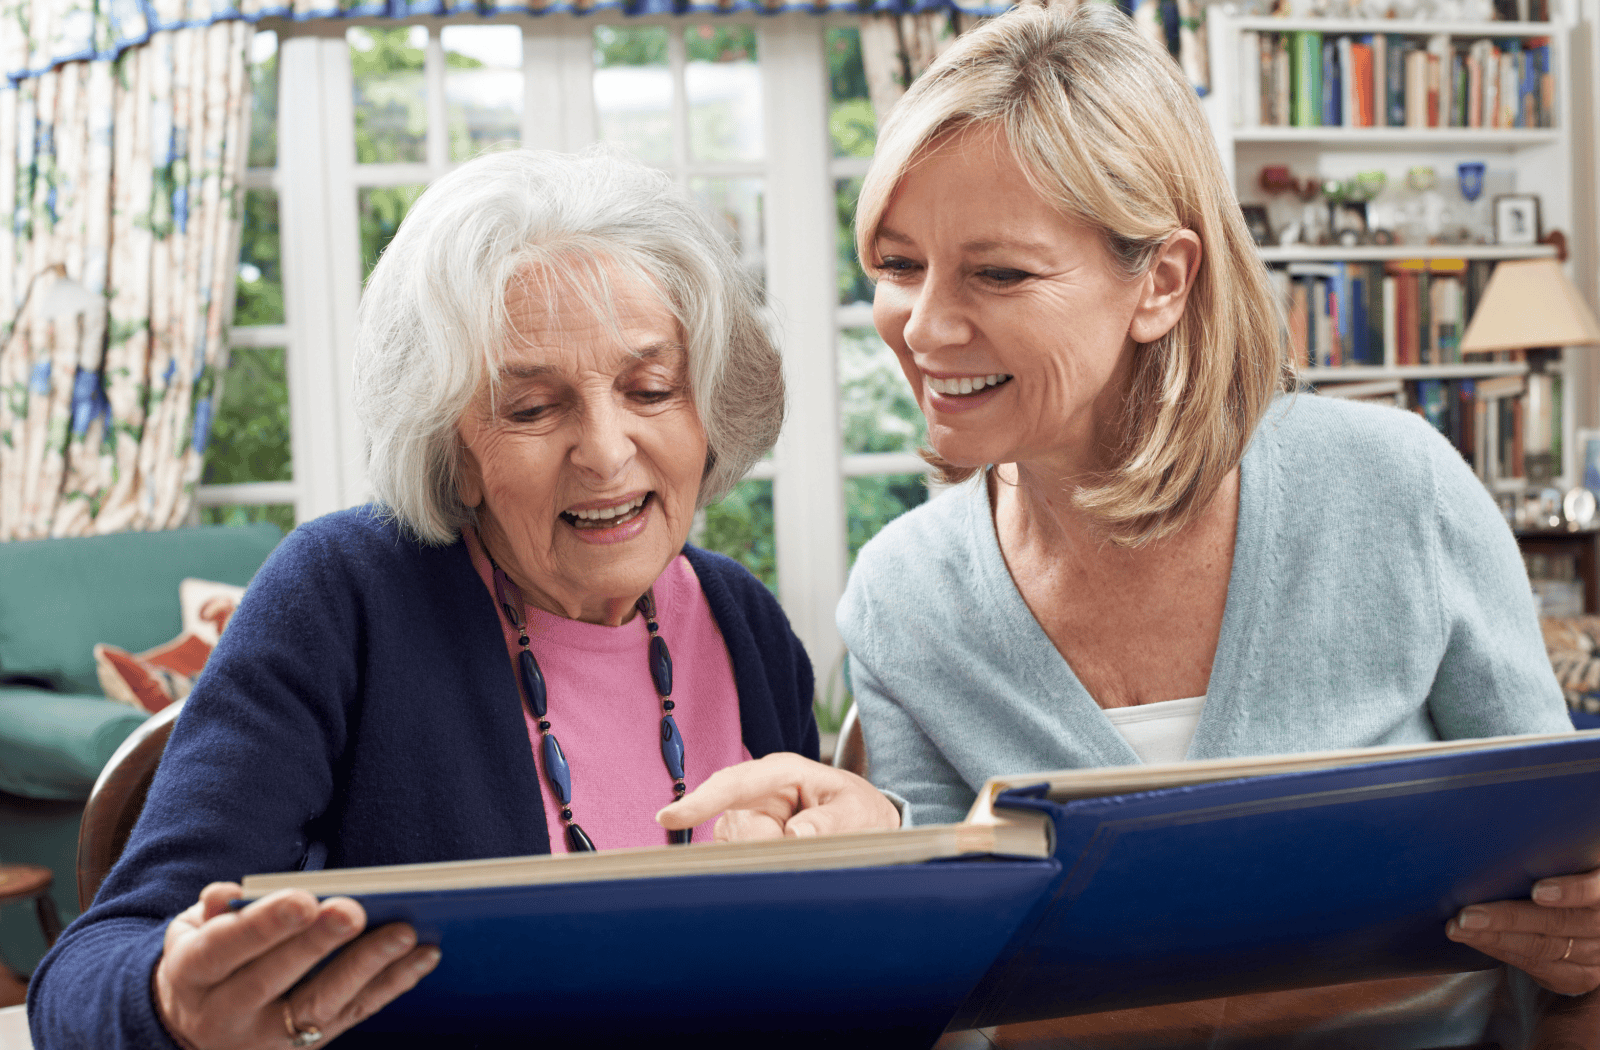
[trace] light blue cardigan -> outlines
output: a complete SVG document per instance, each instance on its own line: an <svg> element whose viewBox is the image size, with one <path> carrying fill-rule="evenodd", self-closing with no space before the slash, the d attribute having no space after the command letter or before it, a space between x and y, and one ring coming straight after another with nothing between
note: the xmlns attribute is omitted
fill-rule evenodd
<svg viewBox="0 0 1600 1050"><path fill-rule="evenodd" d="M1454 449L1419 416L1389 408L1301 394L1277 400L1259 427L1241 463L1237 539L1222 628L1202 716L1187 757L1200 759L1572 729L1544 650L1528 583L1514 539L1490 497ZM1139 761L1034 620L1009 576L998 546L986 491L979 477L896 519L860 552L838 613L875 783L907 800L907 823L959 821L987 777L998 774L1128 764Z"/></svg>

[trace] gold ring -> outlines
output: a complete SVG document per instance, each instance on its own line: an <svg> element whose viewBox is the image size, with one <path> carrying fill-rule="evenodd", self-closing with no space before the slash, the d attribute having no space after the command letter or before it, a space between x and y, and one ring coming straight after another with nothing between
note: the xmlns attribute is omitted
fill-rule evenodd
<svg viewBox="0 0 1600 1050"><path fill-rule="evenodd" d="M1565 951L1563 953L1556 961L1563 961L1567 959L1573 948L1575 939L1569 936L1569 941Z"/></svg>
<svg viewBox="0 0 1600 1050"><path fill-rule="evenodd" d="M292 1009L289 1003L284 1001L284 1020L291 1047L300 1048L312 1046L323 1038L323 1034L315 1025L298 1025L293 1017Z"/></svg>

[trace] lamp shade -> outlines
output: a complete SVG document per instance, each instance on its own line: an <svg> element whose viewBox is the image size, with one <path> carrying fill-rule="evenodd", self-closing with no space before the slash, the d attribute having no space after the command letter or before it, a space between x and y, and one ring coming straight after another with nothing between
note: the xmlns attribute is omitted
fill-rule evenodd
<svg viewBox="0 0 1600 1050"><path fill-rule="evenodd" d="M1459 347L1462 353L1550 347L1600 345L1600 324L1566 275L1560 263L1553 258L1501 261L1496 267L1482 295Z"/></svg>

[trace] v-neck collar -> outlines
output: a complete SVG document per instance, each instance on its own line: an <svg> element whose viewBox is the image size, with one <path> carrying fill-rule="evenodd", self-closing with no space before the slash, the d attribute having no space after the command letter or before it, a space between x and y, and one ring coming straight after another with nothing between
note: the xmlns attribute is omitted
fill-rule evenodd
<svg viewBox="0 0 1600 1050"><path fill-rule="evenodd" d="M1186 758L1195 759L1233 754L1234 735L1248 730L1248 719L1236 716L1240 706L1247 702L1241 687L1249 676L1251 639L1259 632L1267 566L1262 553L1272 550L1269 535L1272 502L1277 498L1271 442L1260 438L1280 409L1275 403L1253 437L1239 465L1239 502L1231 569L1222 623L1208 683L1206 703ZM1054 715L1067 721L1071 733L1064 742L1074 767L1086 768L1139 763L1138 756L1095 701L1029 609L1007 567L1001 550L985 475L980 475L972 484L969 513L982 516L967 532L976 539L971 561L979 593L993 594L1008 609L1004 621L1020 627L1027 635L1009 641L1036 652L1041 659L1018 662L1035 670L1038 704L1054 708Z"/></svg>

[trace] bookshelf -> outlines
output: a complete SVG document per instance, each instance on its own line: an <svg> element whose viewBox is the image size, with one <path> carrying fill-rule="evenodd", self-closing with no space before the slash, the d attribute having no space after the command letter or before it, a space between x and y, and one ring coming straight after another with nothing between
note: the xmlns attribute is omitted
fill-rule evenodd
<svg viewBox="0 0 1600 1050"><path fill-rule="evenodd" d="M1269 267L1299 274L1280 281L1286 292L1321 266L1338 267L1373 287L1364 311L1382 310L1381 279L1410 264L1430 273L1463 263L1480 274L1495 261L1555 255L1545 244L1428 243L1429 233L1469 226L1481 231L1492 221L1494 197L1512 193L1538 196L1541 229L1574 233L1572 57L1577 34L1567 21L1479 23L1239 16L1220 4L1207 8L1212 89L1203 102L1239 203L1265 208L1273 237L1260 254ZM1405 397L1442 386L1450 399L1481 381L1504 388L1506 378L1530 375L1525 361L1461 358L1442 344L1397 355L1392 340L1392 317L1385 331L1375 319L1361 354L1301 366L1301 377L1310 384L1400 382ZM1272 193L1261 182L1266 167L1284 167L1307 188L1328 179L1348 182L1361 173L1383 172L1383 187L1365 203L1369 228L1384 228L1400 243L1374 243L1368 231L1355 243L1276 243L1280 230L1309 216L1316 203L1290 190ZM1577 383L1563 382L1551 424L1560 452L1550 484L1566 488L1577 476L1573 441L1578 409ZM1483 164L1483 190L1475 205L1457 187L1458 164ZM1496 455L1488 472L1475 462L1491 491L1522 488ZM1339 87L1317 94L1293 75L1302 67L1320 74L1332 68ZM1437 184L1426 194L1407 185L1409 171L1417 167L1433 168ZM1430 107L1415 86L1426 85L1428 55L1436 72ZM1559 359L1546 369L1559 377L1570 368ZM1279 57L1297 49L1300 59ZM1493 95L1483 86L1493 77ZM1345 283L1345 293L1363 293Z"/></svg>

